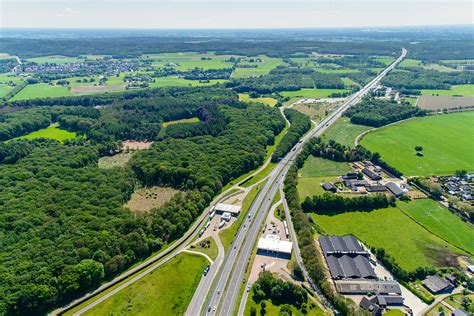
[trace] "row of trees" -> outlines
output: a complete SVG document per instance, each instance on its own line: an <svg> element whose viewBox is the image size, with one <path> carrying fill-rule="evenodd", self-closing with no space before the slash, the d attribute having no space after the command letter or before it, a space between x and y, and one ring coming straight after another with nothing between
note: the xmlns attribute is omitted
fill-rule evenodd
<svg viewBox="0 0 474 316"><path fill-rule="evenodd" d="M305 212L314 212L319 214L332 215L346 212L359 211L371 211L377 209L386 208L390 205L395 206L395 199L392 197L388 198L385 194L368 195L359 197L347 198L340 195L328 193L324 193L323 195L315 195L311 197L307 197L302 204L302 207Z"/></svg>
<svg viewBox="0 0 474 316"><path fill-rule="evenodd" d="M351 123L356 124L378 127L415 116L422 116L427 113L423 110L406 103L399 104L394 101L383 100L372 98L364 98L364 100L358 104L350 108L344 112L344 116L349 117L351 121Z"/></svg>
<svg viewBox="0 0 474 316"><path fill-rule="evenodd" d="M284 157L298 142L303 135L311 128L311 122L308 116L296 110L292 109L285 109L284 112L285 115L291 124L287 132L282 139L274 151L271 158L272 162L276 162L280 159Z"/></svg>

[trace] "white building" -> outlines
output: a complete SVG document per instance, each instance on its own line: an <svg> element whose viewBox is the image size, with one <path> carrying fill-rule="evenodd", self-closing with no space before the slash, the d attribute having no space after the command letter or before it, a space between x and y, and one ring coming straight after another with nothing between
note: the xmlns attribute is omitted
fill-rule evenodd
<svg viewBox="0 0 474 316"><path fill-rule="evenodd" d="M217 203L215 206L214 211L216 211L216 213L225 213L225 212L229 213L234 216L238 216L239 212L240 214L241 207L237 205L226 204L222 203Z"/></svg>
<svg viewBox="0 0 474 316"><path fill-rule="evenodd" d="M227 212L224 212L221 217L221 219L226 221L228 222L230 221L232 216L231 213Z"/></svg>
<svg viewBox="0 0 474 316"><path fill-rule="evenodd" d="M292 250L292 242L288 241L282 241L278 235L268 235L265 237L261 237L258 242L257 249L258 247L257 254L273 256L279 257L290 258Z"/></svg>

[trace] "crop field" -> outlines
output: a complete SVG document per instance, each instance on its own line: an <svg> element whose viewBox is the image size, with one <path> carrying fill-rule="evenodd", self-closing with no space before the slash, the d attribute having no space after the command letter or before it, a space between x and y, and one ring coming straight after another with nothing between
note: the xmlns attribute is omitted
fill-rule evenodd
<svg viewBox="0 0 474 316"><path fill-rule="evenodd" d="M292 108L308 116L313 120L318 121L322 120L326 115L328 107L328 103L307 103L303 104L298 104Z"/></svg>
<svg viewBox="0 0 474 316"><path fill-rule="evenodd" d="M4 97L5 95L13 89L13 87L8 85L0 84L0 98Z"/></svg>
<svg viewBox="0 0 474 316"><path fill-rule="evenodd" d="M359 125L350 123L350 119L346 117L341 117L322 135L322 139L327 140L332 139L341 144L350 147L354 147L355 141L358 135L372 128L368 126L363 125Z"/></svg>
<svg viewBox="0 0 474 316"><path fill-rule="evenodd" d="M209 262L202 256L198 255L183 253L174 258L162 266L111 297L85 313L83 315L183 315L201 278L202 272Z"/></svg>
<svg viewBox="0 0 474 316"><path fill-rule="evenodd" d="M454 245L471 254L472 256L474 253L474 229L471 225L464 222L457 216L452 213L446 208L442 206L438 203L430 199L419 199L408 202L399 202L397 207L413 218L414 220L434 234Z"/></svg>
<svg viewBox="0 0 474 316"><path fill-rule="evenodd" d="M238 95L240 101L247 102L259 102L265 104L265 105L274 106L276 105L278 101L276 99L269 97L267 97L251 98L248 94L240 93Z"/></svg>
<svg viewBox="0 0 474 316"><path fill-rule="evenodd" d="M360 84L356 82L349 78L341 78L341 79L345 85L346 88L356 87L360 87Z"/></svg>
<svg viewBox="0 0 474 316"><path fill-rule="evenodd" d="M235 68L232 78L238 78L249 77L268 74L270 71L280 65L285 64L281 58L273 58L265 56L259 56L255 57L248 58L246 60L242 60L238 65L245 65L258 66L255 68ZM261 62L249 62L248 59L254 59L259 58L263 61Z"/></svg>
<svg viewBox="0 0 474 316"><path fill-rule="evenodd" d="M338 69L333 69L317 68L319 67L313 69L317 70L316 71L324 73L335 74L356 73L359 72L361 72L357 69L344 68Z"/></svg>
<svg viewBox="0 0 474 316"><path fill-rule="evenodd" d="M405 58L400 64L400 67L422 67L421 62L420 60L412 59Z"/></svg>
<svg viewBox="0 0 474 316"><path fill-rule="evenodd" d="M381 57L377 57L373 59L379 62L381 62L388 66L389 65L395 61L395 59L394 57L386 56L379 56Z"/></svg>
<svg viewBox="0 0 474 316"><path fill-rule="evenodd" d="M233 64L232 62L224 62L232 56L222 55L216 55L212 53L203 54L192 52L184 52L182 53L174 53L154 54L144 55L143 58L149 58L155 60L151 66L160 68L165 67L172 67L178 70L189 70L194 68L211 69L215 69L232 68ZM204 60L201 58L207 58Z"/></svg>
<svg viewBox="0 0 474 316"><path fill-rule="evenodd" d="M331 216L325 215L312 214L313 219L318 226L324 230L326 234L332 234L339 235L352 234L368 246L379 247L383 247L395 260L401 267L411 272L418 267L429 266L446 266L448 259L451 266L455 257L462 253L454 247L428 231L407 216L397 208L389 208L376 210L369 212L351 212L343 213Z"/></svg>
<svg viewBox="0 0 474 316"><path fill-rule="evenodd" d="M82 62L84 58L76 57L71 57L61 56L57 55L59 56L45 56L33 58L29 58L28 61L30 62L34 62L40 64L49 63L62 64L78 62Z"/></svg>
<svg viewBox="0 0 474 316"><path fill-rule="evenodd" d="M297 91L283 91L279 94L283 95L281 96L290 97L315 98L328 98L331 94L336 93L341 93L348 92L351 90L343 89L313 89L305 88Z"/></svg>
<svg viewBox="0 0 474 316"><path fill-rule="evenodd" d="M178 124L191 123L195 123L200 121L199 118L195 117L191 118L183 119L178 120L170 121L162 123L162 126L165 127L172 125Z"/></svg>
<svg viewBox="0 0 474 316"><path fill-rule="evenodd" d="M469 108L474 106L474 97L470 96L461 97L459 96L440 96L426 95L422 95L417 103L417 106L424 109L437 112L445 110L443 109L448 109Z"/></svg>
<svg viewBox="0 0 474 316"><path fill-rule="evenodd" d="M54 139L62 142L62 141L76 138L76 133L74 132L70 132L59 128L58 123L54 123L49 126L49 127L35 131L23 136L18 137L18 139L32 139L43 138Z"/></svg>
<svg viewBox="0 0 474 316"><path fill-rule="evenodd" d="M24 79L17 77L12 76L7 74L0 74L0 82L5 83L11 83L9 82L18 83L16 84L24 82Z"/></svg>
<svg viewBox="0 0 474 316"><path fill-rule="evenodd" d="M413 176L418 175L447 175L454 174L455 170L464 169L470 172L474 171L474 136L474 123L474 112L464 112L444 115L437 115L418 118L381 128L369 133L362 139L361 144L373 152L378 151L384 160L407 175ZM423 158L415 155L415 146L423 146Z"/></svg>
<svg viewBox="0 0 474 316"><path fill-rule="evenodd" d="M19 92L12 98L10 99L11 101L20 100L40 98L53 97L59 97L72 95L70 91L67 87L50 85L45 83L40 83L38 84L28 85Z"/></svg>
<svg viewBox="0 0 474 316"><path fill-rule="evenodd" d="M421 90L423 96L424 95L429 95L450 96L474 96L474 84L468 84L464 85L455 85L451 86L451 89L447 90L435 89L437 90Z"/></svg>

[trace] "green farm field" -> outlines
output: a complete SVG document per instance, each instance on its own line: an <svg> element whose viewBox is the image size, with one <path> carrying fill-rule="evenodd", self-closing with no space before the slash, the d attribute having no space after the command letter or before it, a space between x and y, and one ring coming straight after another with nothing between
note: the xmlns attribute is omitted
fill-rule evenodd
<svg viewBox="0 0 474 316"><path fill-rule="evenodd" d="M189 70L194 68L211 69L215 69L232 68L233 64L232 62L224 62L232 56L222 55L216 55L212 53L206 53L184 52L182 53L149 54L143 56L143 57L155 60L152 64L153 66L158 68L167 67L171 64L174 69L181 70ZM210 60L207 59L203 60L200 58L210 58Z"/></svg>
<svg viewBox="0 0 474 316"><path fill-rule="evenodd" d="M238 65L250 65L257 66L257 68L235 68L232 78L240 78L249 77L268 74L271 70L277 67L277 66L285 64L281 58L273 58L265 56L258 56L256 57L251 57L254 59L259 58L263 60L262 62L249 62L243 59ZM251 59L250 57L246 60Z"/></svg>
<svg viewBox="0 0 474 316"><path fill-rule="evenodd" d="M355 146L355 141L358 135L372 128L368 126L363 125L359 125L350 123L350 119L346 117L341 117L322 135L322 139L326 141L332 139L341 144L346 146L353 147Z"/></svg>
<svg viewBox="0 0 474 316"><path fill-rule="evenodd" d="M290 97L315 98L327 98L333 93L341 93L348 92L351 90L343 89L310 89L306 88L296 91L283 91L279 94L283 95L281 96Z"/></svg>
<svg viewBox="0 0 474 316"><path fill-rule="evenodd" d="M158 87L179 86L206 86L213 85L219 83L223 83L227 81L225 80L211 80L208 82L200 82L197 80L188 80L183 78L173 77L162 77L160 78L156 78L156 82L152 83L149 84L150 87Z"/></svg>
<svg viewBox="0 0 474 316"><path fill-rule="evenodd" d="M474 123L474 112L464 112L452 114L429 116L413 119L378 129L369 133L362 139L361 144L373 152L379 152L384 160L409 176L424 175L449 175L460 169L464 169L470 172L474 171ZM416 157L414 146L423 146L423 157Z"/></svg>
<svg viewBox="0 0 474 316"><path fill-rule="evenodd" d="M13 87L8 85L0 84L0 98L4 97L5 95L13 89Z"/></svg>
<svg viewBox="0 0 474 316"><path fill-rule="evenodd" d="M274 106L276 105L278 101L276 99L269 97L267 97L251 98L248 94L240 93L238 95L240 101L247 102L259 102L265 104L265 105Z"/></svg>
<svg viewBox="0 0 474 316"><path fill-rule="evenodd" d="M202 273L208 262L203 256L191 254L181 254L162 266L111 297L85 313L84 315L183 315L201 278Z"/></svg>
<svg viewBox="0 0 474 316"><path fill-rule="evenodd" d="M312 214L315 224L322 228L326 234L333 234L338 235L353 234L360 240L367 245L373 247L383 247L395 260L401 267L409 271L414 271L417 267L430 266L447 266L445 259L463 253L451 245L433 234L429 232L406 215L396 207L376 210L369 212L349 212L331 216L325 215Z"/></svg>
<svg viewBox="0 0 474 316"><path fill-rule="evenodd" d="M40 83L38 84L28 85L9 100L11 101L22 100L40 98L53 97L57 97L70 96L71 94L70 90L66 87L60 86L52 86L48 84L44 83Z"/></svg>
<svg viewBox="0 0 474 316"><path fill-rule="evenodd" d="M473 255L474 253L474 226L464 222L457 216L452 213L446 208L442 206L438 203L430 199L419 199L408 202L398 202L398 208L413 218L417 222L434 234L452 244Z"/></svg>
<svg viewBox="0 0 474 316"><path fill-rule="evenodd" d="M430 95L451 96L456 96L454 95L463 96L474 96L474 84L468 84L464 85L455 85L451 86L451 89L447 90L442 90L438 89L434 90L421 90L423 96L424 95Z"/></svg>
<svg viewBox="0 0 474 316"><path fill-rule="evenodd" d="M83 60L82 58L76 57L70 57L62 56L56 55L58 56L45 56L33 58L29 58L28 61L30 62L34 62L40 64L49 63L62 64L78 62L82 62Z"/></svg>
<svg viewBox="0 0 474 316"><path fill-rule="evenodd" d="M63 142L64 140L73 139L77 136L75 132L70 132L59 128L58 123L53 123L55 124L52 124L46 128L36 131L29 133L29 134L18 137L18 139L32 139L43 138L54 139Z"/></svg>

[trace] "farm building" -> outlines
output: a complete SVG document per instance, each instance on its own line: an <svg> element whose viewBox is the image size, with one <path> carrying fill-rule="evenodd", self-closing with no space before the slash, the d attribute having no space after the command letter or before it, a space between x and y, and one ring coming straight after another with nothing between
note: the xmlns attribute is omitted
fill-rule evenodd
<svg viewBox="0 0 474 316"><path fill-rule="evenodd" d="M344 294L358 294L377 293L380 295L400 295L402 294L400 286L397 282L392 280L384 281L362 280L336 280L335 283L337 291Z"/></svg>
<svg viewBox="0 0 474 316"><path fill-rule="evenodd" d="M368 279L376 279L377 277L367 257L360 255L353 257L346 255L339 256L333 255L328 255L326 258L330 273L333 279L361 279L359 278Z"/></svg>
<svg viewBox="0 0 474 316"><path fill-rule="evenodd" d="M369 311L370 312L372 316L381 316L382 314L382 310L378 304L377 304L366 297L363 297L359 305L362 308Z"/></svg>
<svg viewBox="0 0 474 316"><path fill-rule="evenodd" d="M292 249L292 242L288 241L282 241L278 235L268 235L265 237L261 237L258 242L257 247L257 254L272 256L287 258L289 259L291 257Z"/></svg>
<svg viewBox="0 0 474 316"><path fill-rule="evenodd" d="M348 173L342 176L341 178L344 180L357 180L358 178L358 173L354 172L350 173Z"/></svg>
<svg viewBox="0 0 474 316"><path fill-rule="evenodd" d="M365 169L362 169L362 173L363 173L369 178L374 181L377 181L382 179L382 177L378 174L367 168L363 168Z"/></svg>
<svg viewBox="0 0 474 316"><path fill-rule="evenodd" d="M329 191L334 193L337 192L337 189L333 184L329 183L323 183L322 186L325 191Z"/></svg>
<svg viewBox="0 0 474 316"><path fill-rule="evenodd" d="M217 203L214 208L214 211L217 213L221 214L227 212L233 215L234 216L238 216L239 212L240 214L241 207L236 205L227 204L221 203Z"/></svg>
<svg viewBox="0 0 474 316"><path fill-rule="evenodd" d="M387 187L384 185L369 185L365 187L368 192L383 192L387 191Z"/></svg>
<svg viewBox="0 0 474 316"><path fill-rule="evenodd" d="M386 184L387 189L396 197L399 197L403 195L404 193L402 189L396 184L394 182L390 182Z"/></svg>
<svg viewBox="0 0 474 316"><path fill-rule="evenodd" d="M435 275L431 275L426 278L426 279L422 281L422 283L431 293L436 294L443 292L448 292L454 288L454 287L451 283L439 276Z"/></svg>
<svg viewBox="0 0 474 316"><path fill-rule="evenodd" d="M367 186L368 184L368 182L364 180L343 180L344 187L345 186L349 188L350 187Z"/></svg>
<svg viewBox="0 0 474 316"><path fill-rule="evenodd" d="M382 315L382 310L388 307L392 307L397 306L397 307L404 306L404 298L399 295L375 295L373 296L365 297L361 300L360 305L363 308L369 311L373 315Z"/></svg>
<svg viewBox="0 0 474 316"><path fill-rule="evenodd" d="M355 254L368 255L368 252L364 250L355 237L351 235L344 236L332 236L330 237L326 236L322 236L319 238L319 242L323 251L324 255L339 254Z"/></svg>

